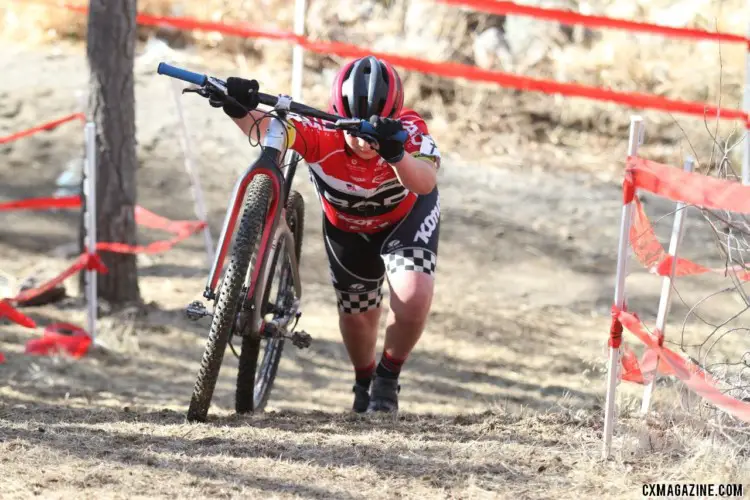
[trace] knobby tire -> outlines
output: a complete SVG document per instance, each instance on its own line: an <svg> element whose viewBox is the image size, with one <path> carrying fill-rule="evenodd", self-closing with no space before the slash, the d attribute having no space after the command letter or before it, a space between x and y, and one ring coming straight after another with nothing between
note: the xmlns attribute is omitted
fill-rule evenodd
<svg viewBox="0 0 750 500"><path fill-rule="evenodd" d="M186 420L202 422L206 420L226 348L234 328L244 282L251 260L256 240L261 237L273 190L272 180L266 174L258 174L253 179L248 188L244 209L238 226L229 264L223 278L213 316L209 334L188 411Z"/></svg>
<svg viewBox="0 0 750 500"><path fill-rule="evenodd" d="M280 338L267 341L260 372L268 372L265 385L261 388L259 400L255 400L256 375L258 371L258 365L261 354L261 339L259 335L252 335L243 337L239 363L235 402L236 413L248 413L262 410L268 401L282 355L285 339ZM298 265L300 260L304 225L304 201L301 195L295 191L291 191L286 207L286 221L294 237L294 250ZM269 279L264 292L264 297L261 303L265 305L268 301L272 283L276 276L276 268L281 261L282 269L285 262L284 256L281 252L277 252L269 273ZM293 287L290 281L289 287Z"/></svg>

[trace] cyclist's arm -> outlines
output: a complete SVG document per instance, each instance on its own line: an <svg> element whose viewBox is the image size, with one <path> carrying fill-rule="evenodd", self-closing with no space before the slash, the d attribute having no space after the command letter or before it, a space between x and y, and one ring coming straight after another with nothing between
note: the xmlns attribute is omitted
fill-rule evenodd
<svg viewBox="0 0 750 500"><path fill-rule="evenodd" d="M266 130L268 126L268 120L272 119L265 114L264 112L256 110L252 110L244 118L231 118L246 136L252 132L252 139L262 141L265 136Z"/></svg>
<svg viewBox="0 0 750 500"><path fill-rule="evenodd" d="M399 180L404 187L415 194L422 195L430 193L434 188L437 182L437 165L430 159L424 159L418 158L407 153L400 161L391 164Z"/></svg>
<svg viewBox="0 0 750 500"><path fill-rule="evenodd" d="M290 113L285 123L287 147L302 156L308 162L315 161L320 149L319 133L323 126L305 118ZM269 116L265 111L253 110L244 117L232 119L245 135L250 137L253 143L263 141L271 119L277 120L280 118Z"/></svg>
<svg viewBox="0 0 750 500"><path fill-rule="evenodd" d="M441 156L438 148L429 133L423 119L415 112L410 110L402 115L404 126L409 133L409 137L404 145L405 154L402 160L392 165L400 182L410 191L420 195L428 194L434 189L437 182L437 172L440 168Z"/></svg>

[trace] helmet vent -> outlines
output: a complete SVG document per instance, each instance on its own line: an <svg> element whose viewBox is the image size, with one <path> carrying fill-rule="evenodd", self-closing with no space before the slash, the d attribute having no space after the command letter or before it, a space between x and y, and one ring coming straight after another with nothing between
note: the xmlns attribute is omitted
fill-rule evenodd
<svg viewBox="0 0 750 500"><path fill-rule="evenodd" d="M361 118L367 118L368 107L367 96L360 96L357 103L358 111L357 115Z"/></svg>
<svg viewBox="0 0 750 500"><path fill-rule="evenodd" d="M343 116L347 117L352 116L352 112L350 108L349 107L348 99L343 99L342 103L344 108L343 112Z"/></svg>

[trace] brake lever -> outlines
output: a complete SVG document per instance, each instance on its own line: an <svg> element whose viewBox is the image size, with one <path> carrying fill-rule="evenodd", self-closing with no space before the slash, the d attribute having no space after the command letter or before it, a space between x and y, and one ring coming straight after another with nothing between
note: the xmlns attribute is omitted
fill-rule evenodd
<svg viewBox="0 0 750 500"><path fill-rule="evenodd" d="M324 122L324 128L340 130L351 132L359 129L360 120L356 119L339 119L334 122Z"/></svg>
<svg viewBox="0 0 750 500"><path fill-rule="evenodd" d="M196 93L201 96L204 97L209 97L210 94L209 94L208 90L204 87L194 87L192 88L184 88L182 91L183 95L185 93Z"/></svg>

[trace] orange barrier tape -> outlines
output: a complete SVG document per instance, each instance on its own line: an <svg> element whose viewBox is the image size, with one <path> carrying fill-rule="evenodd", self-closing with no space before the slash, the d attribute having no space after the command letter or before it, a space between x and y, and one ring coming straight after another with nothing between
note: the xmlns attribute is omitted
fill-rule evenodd
<svg viewBox="0 0 750 500"><path fill-rule="evenodd" d="M202 221L173 221L157 215L140 206L136 206L135 213L136 224L146 227L161 230L172 233L176 236L169 240L158 241L144 246L132 246L121 243L97 243L97 250L102 251L107 251L119 253L144 253L151 254L164 252L183 240L199 231L205 227L206 223Z"/></svg>
<svg viewBox="0 0 750 500"><path fill-rule="evenodd" d="M17 324L30 328L36 328L36 324L32 319L13 308L7 299L2 299L0 302L0 318L4 317Z"/></svg>
<svg viewBox="0 0 750 500"><path fill-rule="evenodd" d="M657 366L661 374L666 375L670 375L674 372L667 368L664 363L657 365L656 358L656 353L650 349L646 349L640 363L635 354L622 339L623 326L619 319L619 309L613 305L611 312L612 316L608 346L617 349L621 349L622 354L620 361L622 368L620 375L621 380L628 381L644 385L647 381L643 373L652 374Z"/></svg>
<svg viewBox="0 0 750 500"><path fill-rule="evenodd" d="M623 311L619 311L617 318L626 329L636 336L642 342L660 359L660 365L666 363L676 377L684 383L691 390L719 408L741 420L750 423L750 402L740 401L724 394L717 388L718 384L716 379L693 362L684 358L671 350L658 344L658 339L644 330L641 321L636 315Z"/></svg>
<svg viewBox="0 0 750 500"><path fill-rule="evenodd" d="M62 118L45 123L27 130L16 133L9 136L0 137L0 145L11 142L21 138L29 136L42 131L54 129L58 126L71 121L78 120L85 121L85 115L81 113L75 113Z"/></svg>
<svg viewBox="0 0 750 500"><path fill-rule="evenodd" d="M680 168L673 167L635 156L629 156L626 163L626 177L624 183L628 190L641 189L669 199L673 201L679 201L709 209L724 210L741 213L750 213L750 187L726 180L711 177L695 172L686 172Z"/></svg>
<svg viewBox="0 0 750 500"><path fill-rule="evenodd" d="M653 375L658 369L658 374L666 376L676 375L674 371L666 362L658 363L658 353L652 349L646 349L640 361L632 350L627 344L622 343L622 351L621 364L623 369L621 373L621 380L627 381L642 385L649 383L653 377Z"/></svg>
<svg viewBox="0 0 750 500"><path fill-rule="evenodd" d="M87 332L75 325L68 323L53 323L46 327L42 338L34 339L27 341L25 349L25 354L38 355L48 355L59 354L63 352L75 358L79 358L85 355L88 351L92 343L92 339Z"/></svg>
<svg viewBox="0 0 750 500"><path fill-rule="evenodd" d="M208 22L186 17L173 17L138 14L137 22L142 25L221 33L229 35L250 38L264 38L296 43L312 52L337 55L343 57L358 57L366 55L374 55L409 70L451 78L461 78L473 81L492 83L505 87L526 91L534 91L611 102L637 108L648 108L699 116L717 117L721 119L738 120L748 123L748 114L741 110L717 107L704 103L671 99L648 94L629 92L622 92L573 83L565 83L522 76L498 71L486 70L466 64L446 62L430 62L426 60L373 51L354 45L337 42L316 41L284 31L258 29L239 24ZM37 3L65 8L80 13L86 13L88 9L82 6L64 3L60 4L51 3L43 0L33 0Z"/></svg>
<svg viewBox="0 0 750 500"><path fill-rule="evenodd" d="M673 37L734 43L748 43L748 38L742 35L718 32L711 32L697 29L672 27L649 23L619 19L596 15L588 15L561 9L538 7L527 5L521 5L508 1L486 0L437 0L438 2L450 5L468 7L478 11L499 15L518 15L558 22L569 25L581 25L598 28L613 28L627 31L659 34L669 37Z"/></svg>
<svg viewBox="0 0 750 500"><path fill-rule="evenodd" d="M115 253L137 254L138 253L153 254L165 252L173 247L177 244L205 227L205 223L201 222L188 222L180 232L172 239L159 241L146 245L140 245L134 246L122 243L115 242L109 243L97 243L97 251L107 251Z"/></svg>
<svg viewBox="0 0 750 500"><path fill-rule="evenodd" d="M621 380L631 382L642 385L646 383L635 354L625 343L621 347L621 359L622 371L620 376Z"/></svg>
<svg viewBox="0 0 750 500"><path fill-rule="evenodd" d="M25 290L9 300L15 304L28 301L54 288L76 273L84 269L95 270L100 273L107 273L107 269L102 262L98 255L82 254L76 261L60 274L35 288Z"/></svg>
<svg viewBox="0 0 750 500"><path fill-rule="evenodd" d="M630 243L639 262L651 272L661 276L670 276L674 257L668 254L660 243L639 199L635 196L634 200L635 206L633 221L630 231ZM706 267L684 258L676 257L675 276L687 276L711 273L726 275L728 271L724 269L714 269ZM750 281L750 272L736 266L732 268L739 280Z"/></svg>
<svg viewBox="0 0 750 500"><path fill-rule="evenodd" d="M81 198L77 195L62 197L50 197L26 199L0 203L0 212L4 211L19 210L44 210L70 208L79 208L81 205Z"/></svg>
<svg viewBox="0 0 750 500"><path fill-rule="evenodd" d="M201 230L203 223L199 221L174 221L158 215L140 206L135 206L135 220L138 225L157 230L161 230L176 234L182 234L193 231L193 226L201 225Z"/></svg>

